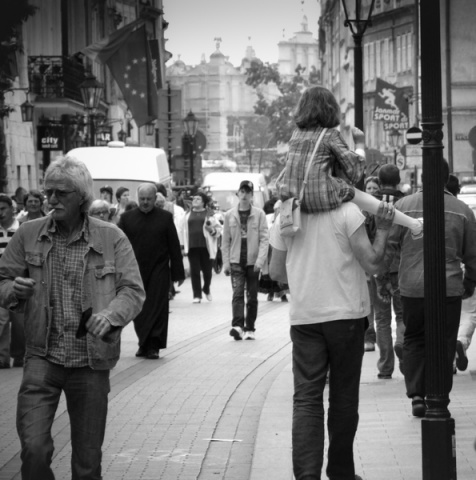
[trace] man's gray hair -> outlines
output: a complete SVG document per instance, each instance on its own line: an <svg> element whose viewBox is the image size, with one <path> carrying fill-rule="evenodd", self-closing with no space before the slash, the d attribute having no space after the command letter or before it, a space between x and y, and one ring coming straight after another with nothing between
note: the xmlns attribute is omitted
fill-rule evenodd
<svg viewBox="0 0 476 480"><path fill-rule="evenodd" d="M81 195L83 202L80 208L81 212L87 213L91 204L94 199L93 190L93 179L87 167L82 161L70 156L66 156L64 157L58 157L50 164L45 173L45 183L49 180L65 180L69 181L77 192Z"/></svg>
<svg viewBox="0 0 476 480"><path fill-rule="evenodd" d="M143 190L149 190L154 192L154 195L158 194L157 193L157 188L155 184L148 182L147 182L139 185L137 189L137 195L139 196L140 191Z"/></svg>

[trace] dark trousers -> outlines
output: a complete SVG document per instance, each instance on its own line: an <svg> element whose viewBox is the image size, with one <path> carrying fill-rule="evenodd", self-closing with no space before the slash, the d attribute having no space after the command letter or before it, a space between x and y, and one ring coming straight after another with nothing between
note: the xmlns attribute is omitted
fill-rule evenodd
<svg viewBox="0 0 476 480"><path fill-rule="evenodd" d="M210 258L208 250L206 247L201 247L197 248L189 248L188 256L190 267L190 274L194 299L195 298L202 298L202 290L207 296L210 292L210 288L212 276L212 268L213 264ZM203 274L203 290L201 284L201 271Z"/></svg>
<svg viewBox="0 0 476 480"><path fill-rule="evenodd" d="M17 429L21 442L22 480L55 480L50 466L54 449L51 429L62 390L65 394L71 427L72 461L72 480L101 480L101 468L102 448L105 432L107 412L108 394L110 390L109 370L93 370L88 367L78 368L68 368L49 362L42 357L27 357L25 364L23 377L18 396L17 415Z"/></svg>
<svg viewBox="0 0 476 480"><path fill-rule="evenodd" d="M404 361L403 365L406 388L408 397L418 396L425 397L426 393L425 374L425 329L424 298L411 298L402 296L403 316L405 327L403 351L403 357ZM451 391L453 379L453 360L455 355L457 335L460 320L462 299L459 297L446 297L446 324L447 362L444 373L448 393Z"/></svg>
<svg viewBox="0 0 476 480"><path fill-rule="evenodd" d="M331 480L353 480L355 475L353 455L353 444L358 422L359 387L364 346L364 337L366 325L366 318L351 320L339 320L309 325L291 326L291 337L293 344L293 365L294 385L292 439L293 469L296 480L320 480L324 453L324 413L323 398L327 374L329 370L329 388L328 429L329 441L327 475Z"/></svg>
<svg viewBox="0 0 476 480"><path fill-rule="evenodd" d="M231 279L233 291L232 302L232 311L233 315L232 322L232 327L240 327L246 331L255 331L255 324L257 316L258 306L258 286L259 272L254 272L254 266L246 265L243 263L239 264L231 263ZM246 317L245 314L245 287L246 289Z"/></svg>

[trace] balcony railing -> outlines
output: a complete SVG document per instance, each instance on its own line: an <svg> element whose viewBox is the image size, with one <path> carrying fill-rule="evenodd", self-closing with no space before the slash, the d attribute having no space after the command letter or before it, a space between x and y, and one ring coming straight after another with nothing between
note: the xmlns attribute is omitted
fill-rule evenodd
<svg viewBox="0 0 476 480"><path fill-rule="evenodd" d="M31 92L42 98L64 98L74 100L82 103L81 93L79 87L85 76L85 69L83 63L72 58L57 56L30 56L28 59L28 69L30 88Z"/></svg>

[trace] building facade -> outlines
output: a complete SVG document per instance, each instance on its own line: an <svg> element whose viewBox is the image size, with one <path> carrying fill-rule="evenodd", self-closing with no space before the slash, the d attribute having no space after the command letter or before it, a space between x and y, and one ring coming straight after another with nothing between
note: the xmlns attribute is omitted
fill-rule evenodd
<svg viewBox="0 0 476 480"><path fill-rule="evenodd" d="M88 0L81 2L73 0L29 0L30 4L37 7L36 12L22 25L20 42L21 48L16 56L17 75L13 79L11 91L5 92L4 103L15 110L2 120L6 151L5 165L6 177L2 190L11 195L21 186L25 189L42 188L43 173L51 160L77 146L105 144L110 140L117 140L118 136L130 144L154 146L154 136L146 136L145 127L137 128L121 92L107 67L84 56L81 52L85 47L101 40L140 18L144 19L147 38L158 40L160 58L158 70L164 72L163 32L167 25L163 17L162 0ZM99 105L93 116L87 115L81 94L80 86L90 72L104 87ZM34 107L32 122L22 122L19 108L27 96Z"/></svg>
<svg viewBox="0 0 476 480"><path fill-rule="evenodd" d="M421 119L421 104L418 0L375 0L372 21L363 38L363 98L364 124L367 144L371 151L381 152L377 162L389 162L399 160L404 184L419 182L422 165L421 148L407 146L405 138L406 128L387 130L383 122L375 119L376 100L378 102L377 78L392 85L401 92L407 103L408 126L419 126ZM439 0L441 19L441 45L442 59L444 156L449 160L451 169L461 177L473 177L476 166L476 155L470 141L470 133L475 124L476 93L475 70L476 60L473 46L476 39L472 21L476 14L476 3L469 0ZM323 85L332 90L340 103L343 114L342 127L343 133L350 137L350 128L354 123L354 69L353 58L354 42L349 29L344 26L345 17L340 0L321 0L322 14L319 21L321 68Z"/></svg>

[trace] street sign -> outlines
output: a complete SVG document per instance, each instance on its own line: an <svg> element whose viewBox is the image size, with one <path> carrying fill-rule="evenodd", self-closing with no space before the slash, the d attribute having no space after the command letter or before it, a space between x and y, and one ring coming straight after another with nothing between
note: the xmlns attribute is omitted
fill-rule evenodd
<svg viewBox="0 0 476 480"><path fill-rule="evenodd" d="M422 147L419 145L405 145L405 153L407 157L421 157L422 155Z"/></svg>
<svg viewBox="0 0 476 480"><path fill-rule="evenodd" d="M396 164L399 169L402 170L405 168L405 156L400 153L399 153L396 158Z"/></svg>
<svg viewBox="0 0 476 480"><path fill-rule="evenodd" d="M411 127L407 130L406 134L406 138L408 143L413 144L417 144L421 142L422 138L422 131L420 128L416 127Z"/></svg>

